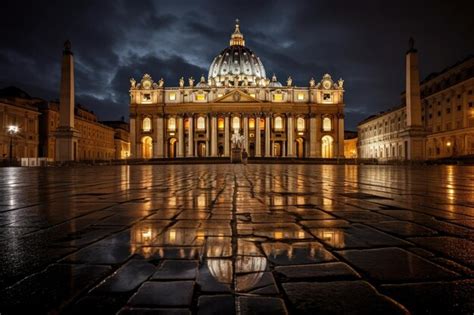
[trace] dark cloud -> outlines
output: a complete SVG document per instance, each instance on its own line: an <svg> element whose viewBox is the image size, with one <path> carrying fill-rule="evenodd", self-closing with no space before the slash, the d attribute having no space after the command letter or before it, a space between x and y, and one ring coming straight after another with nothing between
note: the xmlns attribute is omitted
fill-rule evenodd
<svg viewBox="0 0 474 315"><path fill-rule="evenodd" d="M261 59L269 75L275 73L282 82L291 74L297 85L304 86L313 75L317 79L327 72L336 79L340 77L345 79L346 120L348 128L355 128L357 122L369 115L400 104L400 93L404 87L404 55L409 37L414 35L419 54L422 77L456 62L474 51L474 42L471 38L474 30L473 7L472 1L374 1L237 1L233 2L211 1L71 1L3 1L0 5L2 16L0 22L0 86L15 85L34 95L49 99L58 99L60 65L62 45L65 39L71 39L76 59L76 84L77 100L95 111L103 119L117 119L128 114L128 90L130 77L141 78L144 73L149 73L156 79L163 77L168 85L176 85L180 76L199 78L200 74L206 74L211 61L227 44L235 18L240 18L247 44Z"/></svg>

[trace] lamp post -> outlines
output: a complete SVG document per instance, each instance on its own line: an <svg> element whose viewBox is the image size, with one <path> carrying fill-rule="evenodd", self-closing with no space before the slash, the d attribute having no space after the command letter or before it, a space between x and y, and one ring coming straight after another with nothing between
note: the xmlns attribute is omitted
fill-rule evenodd
<svg viewBox="0 0 474 315"><path fill-rule="evenodd" d="M10 165L12 164L13 156L13 137L17 134L19 130L18 126L13 125L9 125L11 126L8 126L8 132L10 136L10 142L9 161Z"/></svg>

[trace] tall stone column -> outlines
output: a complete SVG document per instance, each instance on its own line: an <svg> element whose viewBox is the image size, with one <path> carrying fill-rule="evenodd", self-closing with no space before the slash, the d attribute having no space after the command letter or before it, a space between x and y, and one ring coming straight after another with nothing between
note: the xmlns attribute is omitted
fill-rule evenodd
<svg viewBox="0 0 474 315"><path fill-rule="evenodd" d="M311 114L310 117L310 124L309 128L310 138L310 148L309 157L313 158L318 157L320 157L320 153L318 156L317 149L317 143L318 145L317 137L319 133L318 132L318 126L317 122L320 118L315 116L317 115Z"/></svg>
<svg viewBox="0 0 474 315"><path fill-rule="evenodd" d="M65 41L61 69L60 94L60 102L59 109L60 123L55 133L56 139L56 153L55 159L60 162L73 161L78 159L78 154L79 150L78 145L78 138L80 135L79 131L74 128L74 109L75 105L74 72L74 58L71 49L71 42Z"/></svg>
<svg viewBox="0 0 474 315"><path fill-rule="evenodd" d="M265 157L271 157L271 147L270 149L271 141L270 137L271 133L270 118L271 118L269 113L265 118Z"/></svg>
<svg viewBox="0 0 474 315"><path fill-rule="evenodd" d="M344 114L340 113L337 117L338 121L338 157L340 158L344 158Z"/></svg>
<svg viewBox="0 0 474 315"><path fill-rule="evenodd" d="M156 145L156 157L159 158L164 158L164 121L163 116L160 115L155 118L155 123L156 127L155 131Z"/></svg>
<svg viewBox="0 0 474 315"><path fill-rule="evenodd" d="M256 115L255 118L255 137L256 141L255 146L256 146L255 151L255 156L257 157L261 157L261 139L260 120L260 115Z"/></svg>
<svg viewBox="0 0 474 315"><path fill-rule="evenodd" d="M184 157L184 128L183 117L184 116L180 115L177 120L178 126L178 148L177 157Z"/></svg>
<svg viewBox="0 0 474 315"><path fill-rule="evenodd" d="M224 141L225 141L224 148L224 156L229 157L230 157L230 131L229 120L229 116L230 115L226 114L224 120L224 126L225 130Z"/></svg>
<svg viewBox="0 0 474 315"><path fill-rule="evenodd" d="M136 136L137 138L136 129L136 120L135 115L130 115L130 158L138 158L137 153L136 143L137 141Z"/></svg>
<svg viewBox="0 0 474 315"><path fill-rule="evenodd" d="M188 149L187 156L189 157L193 157L194 155L194 118L192 114L188 116L189 127L188 134Z"/></svg>
<svg viewBox="0 0 474 315"><path fill-rule="evenodd" d="M406 103L407 127L422 127L421 110L420 86L419 77L419 71L418 64L417 51L414 47L414 40L410 37L409 48L406 54Z"/></svg>
<svg viewBox="0 0 474 315"><path fill-rule="evenodd" d="M209 114L205 116L206 122L206 157L209 157L210 155L210 145L211 141L210 136L211 138L210 127L210 121Z"/></svg>
<svg viewBox="0 0 474 315"><path fill-rule="evenodd" d="M248 119L248 115L246 115L243 117L243 121L244 129L243 127L244 143L244 147L247 152L249 152L249 132Z"/></svg>
<svg viewBox="0 0 474 315"><path fill-rule="evenodd" d="M211 117L211 156L216 158L217 154L217 117L214 113Z"/></svg>
<svg viewBox="0 0 474 315"><path fill-rule="evenodd" d="M294 119L292 115L288 113L287 118L287 152L288 157L293 157L295 156L294 149Z"/></svg>

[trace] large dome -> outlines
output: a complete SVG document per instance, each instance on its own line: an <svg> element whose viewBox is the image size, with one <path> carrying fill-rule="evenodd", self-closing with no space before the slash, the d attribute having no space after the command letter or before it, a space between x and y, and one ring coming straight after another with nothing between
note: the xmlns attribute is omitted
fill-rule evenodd
<svg viewBox="0 0 474 315"><path fill-rule="evenodd" d="M266 79L266 75L264 67L259 57L256 56L249 48L245 47L245 42L243 36L240 31L238 21L237 19L236 27L234 32L231 37L230 46L224 49L219 55L215 57L209 69L208 79L211 84L215 83L218 86L223 85L224 81L233 82L236 80L239 82L246 82L250 85L257 85L262 79Z"/></svg>

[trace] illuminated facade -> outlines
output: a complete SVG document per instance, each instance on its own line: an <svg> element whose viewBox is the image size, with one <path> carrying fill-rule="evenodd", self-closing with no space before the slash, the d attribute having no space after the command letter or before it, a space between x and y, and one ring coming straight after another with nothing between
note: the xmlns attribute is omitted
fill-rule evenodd
<svg viewBox="0 0 474 315"><path fill-rule="evenodd" d="M236 134L243 136L243 146L251 157L288 157L335 158L344 156L344 119L343 80L333 81L328 73L318 82L311 78L308 87L295 87L290 76L285 84L279 83L275 75L268 79L262 62L246 45L238 23L230 40L230 45L215 57L210 67L207 80L203 75L196 84L194 78L189 78L186 83L182 76L177 87L165 87L163 79L155 83L149 74L145 74L139 83L131 78L130 97L130 133L132 158L169 158L230 156L232 146L231 135Z"/></svg>
<svg viewBox="0 0 474 315"><path fill-rule="evenodd" d="M16 160L22 158L36 158L38 155L38 145L39 141L38 132L38 117L40 114L35 105L38 101L19 89L11 87L0 91L0 160L8 159L10 155L10 142L12 145L12 158ZM8 132L11 126L17 127L16 134Z"/></svg>
<svg viewBox="0 0 474 315"><path fill-rule="evenodd" d="M406 90L402 97L402 105L384 113L371 117L360 123L358 127L359 139L358 151L361 158L373 158L384 161L393 160L424 160L474 155L474 57L470 57L440 73L432 74L419 84L419 80L416 50L411 47L407 54Z"/></svg>

